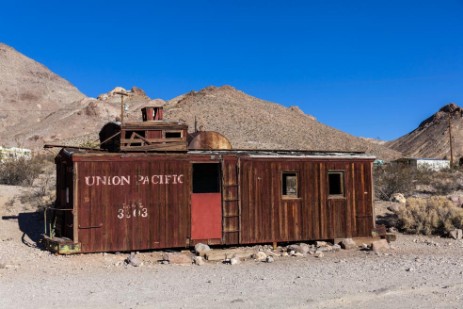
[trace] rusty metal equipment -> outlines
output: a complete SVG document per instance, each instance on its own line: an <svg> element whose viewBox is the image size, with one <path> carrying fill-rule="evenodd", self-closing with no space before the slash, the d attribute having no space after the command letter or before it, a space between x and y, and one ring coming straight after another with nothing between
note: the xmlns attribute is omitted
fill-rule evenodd
<svg viewBox="0 0 463 309"><path fill-rule="evenodd" d="M188 150L224 150L228 149L229 150L233 148L230 142L226 137L221 134L217 132L211 131L198 131L189 135L189 139Z"/></svg>

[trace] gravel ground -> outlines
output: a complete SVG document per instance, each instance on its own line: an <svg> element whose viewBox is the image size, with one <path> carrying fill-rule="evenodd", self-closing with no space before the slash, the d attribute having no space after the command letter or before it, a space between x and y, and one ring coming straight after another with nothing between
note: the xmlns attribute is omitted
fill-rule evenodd
<svg viewBox="0 0 463 309"><path fill-rule="evenodd" d="M143 262L139 268L124 264L128 254L93 254L66 256L54 255L33 247L34 242L27 236L23 237L22 229L33 235L31 226L40 224L40 217L23 205L7 203L11 197L20 193L20 187L0 186L0 290L0 308L37 308L65 306L71 308L101 307L106 308L318 308L461 308L463 301L463 241L421 236L400 235L392 248L380 254L371 251L347 250L326 253L324 257L276 257L273 263L257 262L251 259L236 265L228 265L217 262L207 262L204 266L188 265L162 265L158 263L160 252L144 252L136 255Z"/></svg>

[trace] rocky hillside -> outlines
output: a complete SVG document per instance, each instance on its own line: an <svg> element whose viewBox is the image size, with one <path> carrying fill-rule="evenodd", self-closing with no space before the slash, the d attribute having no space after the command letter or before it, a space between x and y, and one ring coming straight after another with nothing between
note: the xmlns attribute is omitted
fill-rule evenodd
<svg viewBox="0 0 463 309"><path fill-rule="evenodd" d="M96 145L99 139L98 134L103 125L108 122L117 120L120 116L121 96L114 93L120 91L126 92L128 96L124 97L124 102L128 105L128 110L125 116L125 121L141 121L141 115L140 110L142 106L150 105L152 101L164 103L164 100L150 100L140 89L135 87L130 90L126 90L121 87L116 87L115 89L107 93L100 95L98 99L92 98L87 98L77 101L51 112L41 121L28 125L27 129L16 132L14 136L16 140L21 140L24 146L29 148L36 149L42 148L44 144L53 144L79 146L89 146Z"/></svg>
<svg viewBox="0 0 463 309"><path fill-rule="evenodd" d="M305 114L296 106L287 108L281 105L262 100L248 95L229 86L221 87L208 87L198 92L191 92L168 101L166 107L166 117L173 119L179 119L189 125L190 130L194 130L195 116L198 130L211 130L224 134L231 142L234 148L247 149L280 149L364 151L374 154L380 158L389 159L398 157L400 154L381 145L369 142L345 133L320 123L312 116Z"/></svg>
<svg viewBox="0 0 463 309"><path fill-rule="evenodd" d="M98 99L88 98L70 83L57 75L41 64L25 56L7 45L0 43L0 145L9 147L16 146L36 149L41 149L45 143L64 144L78 144L95 140L100 129L106 122L114 120L116 116L120 116L120 97L113 92L125 90L117 86L113 91L101 95ZM129 116L139 114L139 107L146 105L149 99L142 90L135 87L128 92L126 100L130 105ZM136 113L130 113L136 109Z"/></svg>
<svg viewBox="0 0 463 309"><path fill-rule="evenodd" d="M41 122L53 111L64 108L70 103L86 98L72 84L55 74L41 64L23 55L7 45L0 43L0 138L1 144L14 146L25 144L20 136L12 136L19 132L27 131L29 126Z"/></svg>
<svg viewBox="0 0 463 309"><path fill-rule="evenodd" d="M393 141L387 143L386 145L391 148L404 153L405 156L424 158L450 159L449 119L450 118L453 146L453 153L455 161L463 156L463 109L455 104L451 103L442 107L439 111L424 121L413 131Z"/></svg>

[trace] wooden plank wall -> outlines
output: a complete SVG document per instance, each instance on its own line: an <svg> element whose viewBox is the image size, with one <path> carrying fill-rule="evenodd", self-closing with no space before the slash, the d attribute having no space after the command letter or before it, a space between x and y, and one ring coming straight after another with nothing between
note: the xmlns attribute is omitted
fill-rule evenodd
<svg viewBox="0 0 463 309"><path fill-rule="evenodd" d="M191 164L186 160L145 160L136 161L78 162L79 168L79 219L79 240L82 244L82 252L117 251L128 251L161 248L186 247L190 233L190 208ZM130 176L130 184L120 185L85 185L85 176ZM152 175L183 175L181 184L155 184L152 180ZM143 177L148 177L148 181L138 181Z"/></svg>
<svg viewBox="0 0 463 309"><path fill-rule="evenodd" d="M223 232L222 243L230 245L237 244L301 241L348 237L369 236L374 225L372 203L373 194L371 160L343 160L259 158L231 156L223 156L222 167ZM182 247L188 246L191 232L191 162L212 160L210 156L160 156L156 158L141 155L137 157L96 156L85 160L75 160L74 165L78 170L76 199L78 216L76 221L80 227L76 229L83 252L122 251ZM329 197L328 192L328 171L342 171L344 175L345 196L341 197ZM89 176L130 176L130 185L86 185L85 180ZM282 172L296 172L298 180L298 194L294 197L282 196ZM183 175L182 184L170 185L153 184L151 178L146 185L137 181L140 176L175 175ZM72 172L66 174L63 167L58 166L58 177L63 177L72 191ZM62 206L66 198L64 188L59 187L58 198ZM124 207L129 211L140 210L137 216L126 217ZM147 217L140 216L146 207ZM70 195L71 204L73 200L71 190ZM123 218L119 217L122 209Z"/></svg>
<svg viewBox="0 0 463 309"><path fill-rule="evenodd" d="M371 172L371 162L366 160L362 161L337 161L277 160L243 158L241 162L241 222L241 243L281 242L339 238L344 237L369 236L373 227ZM336 171L343 172L345 192L344 196L328 196L328 171ZM282 172L296 172L298 176L298 197L282 197Z"/></svg>

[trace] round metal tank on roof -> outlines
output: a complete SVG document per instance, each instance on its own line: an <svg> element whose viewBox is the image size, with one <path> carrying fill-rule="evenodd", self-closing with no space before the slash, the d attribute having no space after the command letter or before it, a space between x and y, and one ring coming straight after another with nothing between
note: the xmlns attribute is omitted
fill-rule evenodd
<svg viewBox="0 0 463 309"><path fill-rule="evenodd" d="M100 145L100 149L107 150L111 152L118 152L120 149L120 142L121 122L107 122L102 128L99 133Z"/></svg>
<svg viewBox="0 0 463 309"><path fill-rule="evenodd" d="M190 134L189 138L189 142L188 149L191 150L223 150L232 149L232 146L230 142L226 137L221 134L217 132L211 131L201 131Z"/></svg>

